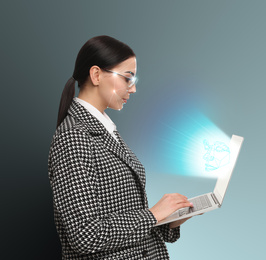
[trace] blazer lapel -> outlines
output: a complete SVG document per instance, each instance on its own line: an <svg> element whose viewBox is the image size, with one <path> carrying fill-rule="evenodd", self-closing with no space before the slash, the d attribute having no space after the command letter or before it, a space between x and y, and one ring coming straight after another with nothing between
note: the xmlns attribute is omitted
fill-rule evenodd
<svg viewBox="0 0 266 260"><path fill-rule="evenodd" d="M145 172L144 168L132 151L131 151L122 138L118 133L119 142L116 141L110 134L98 119L93 116L81 105L76 101L74 99L68 111L68 114L75 118L83 124L91 135L94 136L95 141L99 144L103 144L105 148L109 150L129 166L139 178L141 183L144 189L145 183Z"/></svg>
<svg viewBox="0 0 266 260"><path fill-rule="evenodd" d="M103 145L109 150L126 163L133 171L137 176L139 179L143 189L145 190L145 169L135 155L126 144L118 132L118 142L108 133L104 136Z"/></svg>
<svg viewBox="0 0 266 260"><path fill-rule="evenodd" d="M99 143L102 143L104 147L110 151L124 162L131 168L135 171L134 167L131 162L129 155L120 143L118 143L107 131L104 134L95 138L96 142L98 138Z"/></svg>

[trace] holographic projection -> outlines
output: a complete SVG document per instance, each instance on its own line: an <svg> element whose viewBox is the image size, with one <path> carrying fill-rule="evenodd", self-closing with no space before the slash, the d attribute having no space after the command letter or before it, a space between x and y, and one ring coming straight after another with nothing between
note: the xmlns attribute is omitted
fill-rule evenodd
<svg viewBox="0 0 266 260"><path fill-rule="evenodd" d="M152 171L163 174L165 173L170 174L199 177L216 178L220 171L215 171L219 168L229 163L230 157L230 152L228 147L230 139L223 131L204 115L197 111L189 110L191 111L186 110L184 113L180 113L174 116L164 117L159 123L152 134L153 143L150 145L151 149L150 153L153 154Z"/></svg>
<svg viewBox="0 0 266 260"><path fill-rule="evenodd" d="M203 142L206 153L202 158L206 161L205 166L205 170L208 172L213 171L228 164L230 160L230 151L228 146L225 143L218 141L211 145L206 139Z"/></svg>

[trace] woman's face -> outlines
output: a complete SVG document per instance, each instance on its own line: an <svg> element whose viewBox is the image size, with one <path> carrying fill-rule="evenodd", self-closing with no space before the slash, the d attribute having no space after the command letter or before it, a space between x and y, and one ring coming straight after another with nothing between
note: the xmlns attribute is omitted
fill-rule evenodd
<svg viewBox="0 0 266 260"><path fill-rule="evenodd" d="M124 104L126 104L129 98L131 93L136 93L136 87L134 83L130 88L130 81L126 78L133 78L136 74L137 68L136 59L135 57L131 57L116 66L108 71L102 70L101 77L101 83L99 87L99 93L103 102L106 107L111 108L117 110L121 110Z"/></svg>

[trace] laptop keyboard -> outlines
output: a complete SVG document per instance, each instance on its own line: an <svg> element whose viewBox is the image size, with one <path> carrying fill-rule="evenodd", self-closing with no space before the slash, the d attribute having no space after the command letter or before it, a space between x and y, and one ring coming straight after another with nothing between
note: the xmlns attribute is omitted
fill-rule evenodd
<svg viewBox="0 0 266 260"><path fill-rule="evenodd" d="M198 211L204 209L205 209L212 206L210 201L207 195L203 195L201 196L190 200L191 203L193 203L193 207L189 207L185 208L179 210L179 215L180 217L187 214Z"/></svg>

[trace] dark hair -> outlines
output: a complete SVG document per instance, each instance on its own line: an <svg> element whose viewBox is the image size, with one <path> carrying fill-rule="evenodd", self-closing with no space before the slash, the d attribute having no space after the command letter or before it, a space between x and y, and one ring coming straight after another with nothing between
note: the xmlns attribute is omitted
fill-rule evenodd
<svg viewBox="0 0 266 260"><path fill-rule="evenodd" d="M111 37L107 36L98 36L93 38L92 38L85 43L80 50L77 56L73 75L67 82L62 93L59 107L57 123L57 127L62 123L72 102L72 100L75 94L75 81L77 81L80 88L86 81L89 75L89 71L92 66L96 65L103 69L111 69L120 63L131 57L135 57L135 54L131 48L127 45Z"/></svg>

